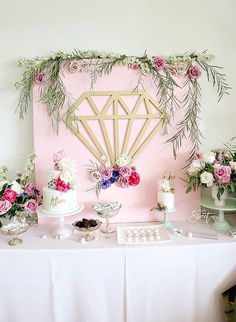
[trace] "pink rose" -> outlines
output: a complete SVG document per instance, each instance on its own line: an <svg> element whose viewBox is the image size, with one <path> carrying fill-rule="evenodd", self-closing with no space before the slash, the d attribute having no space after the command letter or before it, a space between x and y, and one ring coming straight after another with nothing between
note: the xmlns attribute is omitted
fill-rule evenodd
<svg viewBox="0 0 236 322"><path fill-rule="evenodd" d="M59 161L65 157L65 153L64 150L61 150L53 155L53 161L54 163L58 163Z"/></svg>
<svg viewBox="0 0 236 322"><path fill-rule="evenodd" d="M110 167L103 166L99 171L102 177L102 179L106 180L110 179L112 175L113 169Z"/></svg>
<svg viewBox="0 0 236 322"><path fill-rule="evenodd" d="M41 72L37 74L35 78L35 82L40 85L42 85L46 83L46 73L42 72Z"/></svg>
<svg viewBox="0 0 236 322"><path fill-rule="evenodd" d="M24 206L25 210L29 213L35 213L37 209L38 205L36 201L33 199L31 199L27 201Z"/></svg>
<svg viewBox="0 0 236 322"><path fill-rule="evenodd" d="M61 177L58 177L56 181L56 190L63 192L66 192L70 190L71 188L70 183L66 183L59 178Z"/></svg>
<svg viewBox="0 0 236 322"><path fill-rule="evenodd" d="M160 57L154 57L153 60L154 65L156 69L161 70L163 70L166 64L166 62L164 58Z"/></svg>
<svg viewBox="0 0 236 322"><path fill-rule="evenodd" d="M35 191L35 187L33 183L29 182L25 185L24 190L24 192L29 195L33 195Z"/></svg>
<svg viewBox="0 0 236 322"><path fill-rule="evenodd" d="M231 178L230 179L231 173L231 168L228 166L217 166L214 171L214 175L218 183L222 184L226 184L229 183Z"/></svg>
<svg viewBox="0 0 236 322"><path fill-rule="evenodd" d="M123 188L128 188L129 184L129 178L127 177L120 176L117 181L118 185Z"/></svg>
<svg viewBox="0 0 236 322"><path fill-rule="evenodd" d="M131 173L131 171L130 167L126 166L122 167L119 169L119 171L120 175L124 177L129 177Z"/></svg>
<svg viewBox="0 0 236 322"><path fill-rule="evenodd" d="M69 71L72 73L74 73L78 71L81 71L81 67L79 61L75 60L73 62L72 60L70 64L69 65Z"/></svg>
<svg viewBox="0 0 236 322"><path fill-rule="evenodd" d="M5 214L9 211L12 206L12 204L7 200L0 200L0 215L4 215Z"/></svg>
<svg viewBox="0 0 236 322"><path fill-rule="evenodd" d="M3 200L7 200L11 203L13 203L15 200L17 196L17 193L13 190L8 188L8 189L5 190L3 195L2 198Z"/></svg>
<svg viewBox="0 0 236 322"><path fill-rule="evenodd" d="M194 67L193 65L189 67L188 72L189 77L193 80L194 80L198 79L201 75L201 71L199 67L195 65Z"/></svg>
<svg viewBox="0 0 236 322"><path fill-rule="evenodd" d="M130 65L130 68L133 70L139 70L139 65L136 63L134 63Z"/></svg>

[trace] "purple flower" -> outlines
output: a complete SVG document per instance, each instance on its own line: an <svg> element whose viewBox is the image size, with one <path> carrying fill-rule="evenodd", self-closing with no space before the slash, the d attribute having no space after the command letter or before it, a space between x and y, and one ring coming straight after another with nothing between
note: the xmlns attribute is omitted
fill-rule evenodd
<svg viewBox="0 0 236 322"><path fill-rule="evenodd" d="M112 177L109 179L111 184L115 183L117 180L118 179L115 179Z"/></svg>
<svg viewBox="0 0 236 322"><path fill-rule="evenodd" d="M41 72L37 74L35 78L35 82L40 85L41 85L45 84L46 80L46 73L42 72Z"/></svg>
<svg viewBox="0 0 236 322"><path fill-rule="evenodd" d="M118 185L123 188L128 188L129 184L129 178L127 177L120 176L117 181Z"/></svg>
<svg viewBox="0 0 236 322"><path fill-rule="evenodd" d="M164 58L162 57L154 57L153 60L154 65L157 70L163 70L166 64L166 62Z"/></svg>
<svg viewBox="0 0 236 322"><path fill-rule="evenodd" d="M109 180L102 180L100 183L101 189L106 189L110 187L111 185L111 181Z"/></svg>
<svg viewBox="0 0 236 322"><path fill-rule="evenodd" d="M24 206L25 210L29 213L35 213L37 209L38 205L36 201L33 199L31 199L27 201Z"/></svg>
<svg viewBox="0 0 236 322"><path fill-rule="evenodd" d="M130 167L126 166L122 167L121 167L119 171L120 175L124 177L129 177L131 173L131 171Z"/></svg>
<svg viewBox="0 0 236 322"><path fill-rule="evenodd" d="M116 171L116 170L112 172L112 178L110 179L114 179L116 181L118 178L120 174L119 175L119 171Z"/></svg>
<svg viewBox="0 0 236 322"><path fill-rule="evenodd" d="M189 67L188 72L189 77L193 80L194 80L198 79L201 75L201 71L199 67L195 65L193 65Z"/></svg>
<svg viewBox="0 0 236 322"><path fill-rule="evenodd" d="M35 187L33 183L29 182L25 185L24 189L24 193L25 193L29 195L33 195L35 192Z"/></svg>
<svg viewBox="0 0 236 322"><path fill-rule="evenodd" d="M99 171L102 177L102 179L107 180L111 178L113 171L114 170L110 167L103 166Z"/></svg>
<svg viewBox="0 0 236 322"><path fill-rule="evenodd" d="M11 202L7 200L0 200L0 215L4 215L5 214L9 211L12 206Z"/></svg>

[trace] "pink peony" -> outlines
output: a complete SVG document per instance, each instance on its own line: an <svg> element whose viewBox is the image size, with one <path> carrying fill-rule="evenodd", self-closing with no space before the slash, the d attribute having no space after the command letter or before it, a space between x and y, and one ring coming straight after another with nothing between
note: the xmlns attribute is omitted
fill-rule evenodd
<svg viewBox="0 0 236 322"><path fill-rule="evenodd" d="M3 195L2 198L3 200L7 200L11 203L13 203L15 200L17 196L17 193L13 190L8 188L8 189L5 190Z"/></svg>
<svg viewBox="0 0 236 322"><path fill-rule="evenodd" d="M56 190L63 192L66 192L70 190L71 188L70 183L66 183L59 178L61 177L58 177L56 181Z"/></svg>
<svg viewBox="0 0 236 322"><path fill-rule="evenodd" d="M46 83L46 74L43 72L41 72L37 74L35 78L35 82L40 85L42 85Z"/></svg>
<svg viewBox="0 0 236 322"><path fill-rule="evenodd" d="M107 180L111 178L113 170L112 167L109 167L103 166L99 171L102 177L102 179Z"/></svg>
<svg viewBox="0 0 236 322"><path fill-rule="evenodd" d="M29 182L25 185L24 190L24 192L29 195L33 195L35 191L35 187L33 183Z"/></svg>
<svg viewBox="0 0 236 322"><path fill-rule="evenodd" d="M138 185L140 182L140 176L138 172L134 171L133 171L130 176L129 179L129 185L134 186Z"/></svg>
<svg viewBox="0 0 236 322"><path fill-rule="evenodd" d="M38 205L36 201L33 199L31 199L27 201L24 206L25 210L29 213L35 213L37 209Z"/></svg>
<svg viewBox="0 0 236 322"><path fill-rule="evenodd" d="M12 206L11 202L7 200L0 200L0 215L4 215L5 214L9 211Z"/></svg>
<svg viewBox="0 0 236 322"><path fill-rule="evenodd" d="M129 178L121 176L120 176L117 181L118 185L123 188L128 188L129 184Z"/></svg>
<svg viewBox="0 0 236 322"><path fill-rule="evenodd" d="M218 183L222 184L226 184L229 183L231 178L230 179L231 173L231 168L228 166L217 166L214 171L214 175Z"/></svg>
<svg viewBox="0 0 236 322"><path fill-rule="evenodd" d="M122 167L119 169L119 171L120 175L124 177L129 177L131 173L131 171L130 167L126 166Z"/></svg>
<svg viewBox="0 0 236 322"><path fill-rule="evenodd" d="M201 71L199 67L195 65L195 66L193 65L189 67L188 72L189 77L193 80L194 80L198 79L201 75Z"/></svg>
<svg viewBox="0 0 236 322"><path fill-rule="evenodd" d="M166 64L166 62L164 58L160 57L154 57L153 60L154 65L156 69L161 70L163 70Z"/></svg>

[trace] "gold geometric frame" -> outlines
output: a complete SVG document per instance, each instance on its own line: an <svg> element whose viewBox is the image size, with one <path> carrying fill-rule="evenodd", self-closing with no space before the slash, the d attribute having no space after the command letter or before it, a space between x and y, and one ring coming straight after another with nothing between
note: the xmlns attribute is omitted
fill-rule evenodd
<svg viewBox="0 0 236 322"><path fill-rule="evenodd" d="M68 110L63 117L63 120L70 129L81 141L94 156L101 162L101 157L104 155L108 156L113 165L121 154L129 155L132 163L155 136L158 131L161 127L162 123L161 111L157 102L145 91L98 91L96 92L84 92L74 104ZM99 121L102 133L106 146L106 152L103 148L88 123L89 120L97 120ZM143 119L145 121L142 127L129 151L127 151L129 141L134 124L134 119ZM75 112L80 109L80 104L86 100L89 105L93 109L94 115L77 115ZM122 147L120 151L119 132L119 120L128 120L128 122L124 137L124 141L120 143ZM114 128L114 148L113 150L112 145L105 123L106 120L113 120ZM108 99L100 112L92 96L103 96L108 97ZM136 95L138 98L132 110L127 105L123 97ZM84 135L80 132L80 125L82 125L94 145L91 145ZM148 135L147 133L148 128L152 120L157 119L157 123ZM138 112L142 102L144 105L146 110L146 114ZM125 112L125 114L119 114L118 106L121 106ZM108 113L112 108L112 113L108 115ZM152 112L153 108L154 106L155 113ZM147 135L145 139L145 134Z"/></svg>

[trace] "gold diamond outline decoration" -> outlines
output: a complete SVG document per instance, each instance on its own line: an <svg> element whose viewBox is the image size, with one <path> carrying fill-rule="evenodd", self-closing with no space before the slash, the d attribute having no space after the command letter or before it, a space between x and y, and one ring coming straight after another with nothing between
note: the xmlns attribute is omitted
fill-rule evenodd
<svg viewBox="0 0 236 322"><path fill-rule="evenodd" d="M96 157L98 161L102 162L101 157L108 154L111 163L114 164L118 157L122 154L129 155L131 159L130 164L134 161L155 136L162 126L162 112L157 102L145 91L93 91L89 92L84 92L68 110L64 115L62 119L73 134L75 134L91 153ZM146 119L146 120L141 129L128 153L127 152L128 145L135 119ZM89 120L98 120L100 124L101 129L106 146L107 153L103 148L88 123ZM73 112L80 108L80 104L86 99L95 114L93 115L77 115ZM119 120L123 119L127 119L128 122L121 151L119 151ZM105 123L106 120L113 120L114 124L114 149L113 149ZM93 99L93 96L103 96L108 97L108 99L100 112ZM126 97L127 96L139 96L132 110L130 110L122 97ZM150 123L154 118L158 122L142 143L141 142L147 130ZM79 130L78 122L81 122L83 126L94 145L93 147L86 138ZM147 112L147 114L139 114L138 109L143 101ZM122 115L118 114L118 103L123 108L126 114ZM107 114L110 108L113 108L113 114ZM151 106L155 108L157 112L153 114Z"/></svg>

